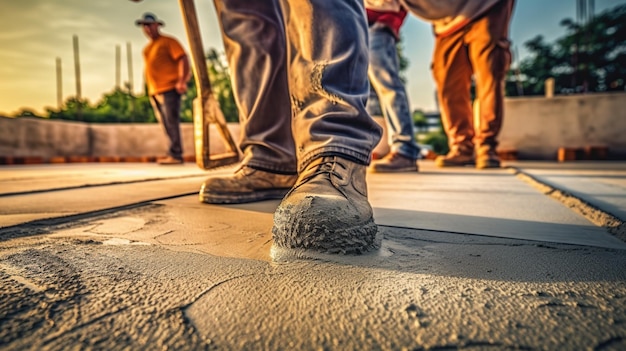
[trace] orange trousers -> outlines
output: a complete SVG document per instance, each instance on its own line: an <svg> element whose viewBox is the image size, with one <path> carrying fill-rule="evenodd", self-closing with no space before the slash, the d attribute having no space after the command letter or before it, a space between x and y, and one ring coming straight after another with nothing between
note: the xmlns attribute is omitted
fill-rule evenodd
<svg viewBox="0 0 626 351"><path fill-rule="evenodd" d="M498 146L497 137L501 129L503 117L504 79L511 62L510 43L508 38L509 24L515 0L502 0L484 14L461 29L448 36L435 38L435 46L433 56L432 71L436 84L443 126L446 133L451 151L455 151L468 154L479 148L488 147L493 150ZM475 124L472 109L470 91L473 75L475 82L476 94L479 104L479 116Z"/></svg>

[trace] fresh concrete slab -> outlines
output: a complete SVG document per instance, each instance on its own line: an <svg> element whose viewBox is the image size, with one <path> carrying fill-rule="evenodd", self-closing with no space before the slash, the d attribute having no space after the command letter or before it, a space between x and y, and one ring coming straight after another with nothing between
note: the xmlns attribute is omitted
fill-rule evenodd
<svg viewBox="0 0 626 351"><path fill-rule="evenodd" d="M589 220L543 194L505 169L480 171L469 167L453 169L437 169L430 161L420 161L421 172L417 173L383 174L368 174L369 195L377 224L426 230L503 237L624 249L626 244ZM203 179L210 174L230 173L235 168L229 167L207 172L199 169L193 164L170 167L147 164L84 164L80 165L41 165L0 168L0 179L5 196L0 196L0 228L33 221L71 216L86 212L99 211L189 194L189 205L199 205L195 196ZM589 172L588 168L579 168L570 174ZM277 204L273 203L265 211L271 213ZM6 192L23 191L13 196L6 196ZM531 164L532 171L538 166Z"/></svg>
<svg viewBox="0 0 626 351"><path fill-rule="evenodd" d="M626 347L626 275L626 251L621 250L381 226L385 239L381 250L375 254L354 257L337 256L335 261L297 261L277 264L247 256L249 252L263 252L265 230L270 224L272 201L258 206L201 206L187 196L50 226L39 226L39 236L0 236L0 310L3 316L0 340L4 348L12 350L121 349L227 350L340 350L553 349L617 350Z"/></svg>
<svg viewBox="0 0 626 351"><path fill-rule="evenodd" d="M259 349L272 350L379 350L518 349L617 350L626 349L626 252L617 243L599 240L607 233L505 170L479 172L473 169L439 170L424 162L420 174L369 175L370 196L383 238L381 250L363 256L335 256L329 261L270 262L272 216L278 201L226 206L201 205L196 195L201 177L176 177L145 181L124 182L0 197L0 214L14 216L16 225L0 229L0 348L9 350L128 349L225 350ZM576 238L576 245L565 244L567 233ZM78 175L75 184L89 183ZM34 222L31 218L53 218Z"/></svg>
<svg viewBox="0 0 626 351"><path fill-rule="evenodd" d="M21 223L76 215L81 213L98 211L150 201L189 194L197 194L204 178L211 174L231 173L233 167L207 171L201 170L194 164L167 166L140 163L132 164L100 164L14 166L0 169L0 228L17 225Z"/></svg>
<svg viewBox="0 0 626 351"><path fill-rule="evenodd" d="M584 217L574 212L562 204L541 193L506 169L490 170L477 170L471 167L442 169L435 168L433 162L421 161L419 173L380 174L368 174L368 181L370 200L373 206L377 224L427 230L564 243L622 249L626 249L626 243L607 232L604 228L596 226Z"/></svg>
<svg viewBox="0 0 626 351"><path fill-rule="evenodd" d="M567 192L626 222L626 164L622 162L586 162L538 163L520 163L519 168L539 181Z"/></svg>
<svg viewBox="0 0 626 351"><path fill-rule="evenodd" d="M175 179L84 188L28 194L19 196L8 196L0 198L0 228L12 226L26 222L78 215L84 213L99 211L150 201L187 194L197 194L201 180L192 178Z"/></svg>
<svg viewBox="0 0 626 351"><path fill-rule="evenodd" d="M8 194L37 192L55 189L62 189L121 183L128 183L140 181L190 177L206 175L206 172L200 169L193 163L187 163L180 165L162 166L152 163L79 163L75 164L52 164L21 166L0 166L0 196Z"/></svg>

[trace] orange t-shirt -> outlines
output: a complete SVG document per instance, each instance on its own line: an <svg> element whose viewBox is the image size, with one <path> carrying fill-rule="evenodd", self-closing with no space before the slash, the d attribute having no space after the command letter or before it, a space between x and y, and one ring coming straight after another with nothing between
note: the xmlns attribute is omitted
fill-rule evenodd
<svg viewBox="0 0 626 351"><path fill-rule="evenodd" d="M181 57L185 55L185 51L178 41L172 37L161 35L160 37L150 42L143 50L143 54L145 66L145 77L149 95L153 95L174 89L179 76L178 61Z"/></svg>

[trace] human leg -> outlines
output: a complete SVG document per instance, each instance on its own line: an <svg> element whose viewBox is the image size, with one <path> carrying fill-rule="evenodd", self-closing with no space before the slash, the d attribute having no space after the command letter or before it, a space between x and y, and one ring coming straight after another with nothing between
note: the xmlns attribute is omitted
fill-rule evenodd
<svg viewBox="0 0 626 351"><path fill-rule="evenodd" d="M472 74L472 69L463 37L463 30L449 36L436 38L432 64L432 72L436 85L443 126L447 136L450 151L447 155L438 157L435 162L439 166L461 166L473 163L473 142L474 132L472 108L469 94Z"/></svg>
<svg viewBox="0 0 626 351"><path fill-rule="evenodd" d="M398 172L417 171L418 169L416 161L419 153L419 148L415 140L413 124L406 92L404 85L399 76L399 65L395 37L386 27L374 25L369 27L369 63L368 74L372 87L375 91L384 116L389 136L390 152L380 160L374 160L368 169L373 172Z"/></svg>
<svg viewBox="0 0 626 351"><path fill-rule="evenodd" d="M233 175L213 176L205 181L200 192L200 200L209 203L238 203L282 198L294 184L296 179L296 158L291 128L291 112L287 78L286 50L283 18L277 1L222 0L214 2L222 30L222 35L230 68L234 94L239 111L242 130L240 145L243 155L241 166Z"/></svg>
<svg viewBox="0 0 626 351"><path fill-rule="evenodd" d="M386 27L373 25L369 29L369 63L368 74L371 84L377 95L388 129L390 140L391 151L410 159L416 160L419 153L419 148L416 143L408 99L404 84L400 78L398 57L395 36Z"/></svg>
<svg viewBox="0 0 626 351"><path fill-rule="evenodd" d="M240 115L242 130L240 146L244 155L243 163L264 170L285 173L296 173L296 162L294 144L291 129L291 111L287 76L286 49L283 19L277 0L250 1L246 0L219 0L214 3L220 23L233 86L233 90Z"/></svg>
<svg viewBox="0 0 626 351"><path fill-rule="evenodd" d="M288 37L289 79L292 100L294 137L298 159L299 177L296 184L279 205L274 216L272 256L278 260L299 255L305 252L360 253L377 246L376 236L377 227L373 220L372 209L367 199L365 171L374 147L380 139L381 130L365 110L365 103L368 93L367 64L367 26L362 2L358 0L283 0Z"/></svg>
<svg viewBox="0 0 626 351"><path fill-rule="evenodd" d="M372 149L380 139L381 129L366 111L364 106L369 92L367 73L368 58L367 45L367 26L362 1L314 0L282 0L288 36L289 81L293 113L293 130L299 169L303 170L312 159L328 155L337 155L353 159L357 163L365 165L369 163Z"/></svg>
<svg viewBox="0 0 626 351"><path fill-rule="evenodd" d="M182 154L183 154L180 129L180 109L181 95L174 90L171 90L163 93L154 95L150 97L151 104L156 117L162 126L165 132L169 142L168 149L168 153L171 158L182 162Z"/></svg>
<svg viewBox="0 0 626 351"><path fill-rule="evenodd" d="M483 16L471 24L468 28L466 39L469 44L468 49L470 59L474 68L475 76L477 97L480 110L478 118L478 123L475 127L476 163L476 168L492 168L501 166L496 150L498 143L497 138L501 129L504 112L504 80L511 61L510 44L508 37L508 29L513 6L513 0L503 0L498 3Z"/></svg>

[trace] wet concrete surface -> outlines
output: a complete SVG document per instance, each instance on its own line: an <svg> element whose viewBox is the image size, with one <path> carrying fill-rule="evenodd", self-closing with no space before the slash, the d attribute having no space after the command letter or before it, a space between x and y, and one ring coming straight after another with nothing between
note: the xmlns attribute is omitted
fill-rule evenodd
<svg viewBox="0 0 626 351"><path fill-rule="evenodd" d="M297 350L457 350L619 350L626 349L626 254L621 239L535 188L509 170L479 173L472 169L438 170L425 163L421 174L368 175L370 194L384 244L380 251L362 256L333 256L328 260L275 263L270 260L272 214L279 201L217 207L199 203L193 192L205 174L188 167L162 175L161 168L150 168L149 177L163 177L149 182L110 184L110 180L83 189L100 199L90 200L72 190L43 191L37 195L56 196L54 202L43 202L31 192L42 185L20 190L20 194L0 197L0 349L5 350ZM1 193L17 179L0 168ZM589 244L570 244L566 232ZM16 224L13 215L38 215ZM613 194L623 196L626 191L621 185ZM73 186L90 182L91 175ZM20 203L19 210L12 210L11 203ZM491 197L493 204L485 204L483 199Z"/></svg>

